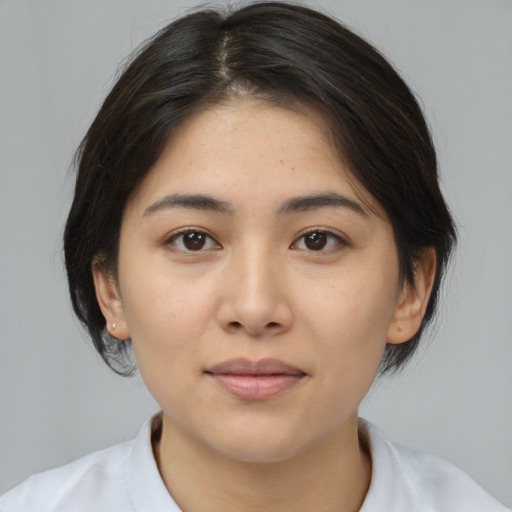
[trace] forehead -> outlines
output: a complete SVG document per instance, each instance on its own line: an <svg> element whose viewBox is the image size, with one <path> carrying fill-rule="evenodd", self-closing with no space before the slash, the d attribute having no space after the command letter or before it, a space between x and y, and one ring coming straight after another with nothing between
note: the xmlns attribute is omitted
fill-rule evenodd
<svg viewBox="0 0 512 512"><path fill-rule="evenodd" d="M235 200L239 197L246 203L253 200L257 202L274 197L282 202L288 197L318 192L340 192L359 201L375 214L380 208L372 197L355 178L344 163L342 157L332 142L328 126L318 112L303 105L296 105L293 109L257 100L237 100L209 107L194 114L184 121L173 133L156 163L149 172L132 198L132 202L139 203L140 207L157 199L159 195L171 193L211 193L219 197L226 195Z"/></svg>

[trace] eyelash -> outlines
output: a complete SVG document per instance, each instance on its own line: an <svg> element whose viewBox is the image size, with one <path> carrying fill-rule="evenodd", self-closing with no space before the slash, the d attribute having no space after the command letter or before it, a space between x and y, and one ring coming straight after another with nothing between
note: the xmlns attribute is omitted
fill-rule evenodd
<svg viewBox="0 0 512 512"><path fill-rule="evenodd" d="M204 251L203 246L200 247L199 250L193 250L185 248L180 248L175 245L176 241L181 238L181 243L184 244L183 237L188 234L193 234L205 237L206 241L205 243L208 243L208 241L216 246L214 250L220 249L221 245L210 235L202 230L194 228L187 228L174 233L168 237L165 241L165 245L174 245L175 248L183 252L189 252L191 253ZM208 250L213 250L209 246Z"/></svg>
<svg viewBox="0 0 512 512"><path fill-rule="evenodd" d="M294 250L302 250L313 253L332 253L349 244L345 239L329 230L322 228L314 228L302 233L289 247ZM215 244L214 251L223 248L214 238L203 230L192 228L187 228L174 233L165 240L165 245L173 245L176 249L186 253L202 252L208 250L212 250L212 247L203 248L205 244ZM315 235L325 236L325 244L329 244L329 240L335 242L334 246L324 249L324 245L317 250L311 248L299 248L297 247L301 241L307 244L306 237ZM181 243L184 245L183 237L189 234L194 234L205 238L204 244L199 247L195 250L185 247L177 247L176 242L181 239ZM309 240L315 242L313 238Z"/></svg>
<svg viewBox="0 0 512 512"><path fill-rule="evenodd" d="M296 241L292 243L291 248L297 250L304 250L308 252L315 253L333 253L342 248L348 245L347 240L335 233L327 229L323 228L316 228L312 229L309 229L301 234L296 240ZM309 235L311 237L314 235L325 235L327 239L326 244L328 244L330 238L331 242L335 241L334 245L326 249L325 250L323 246L320 250L310 249L312 248L306 249L296 248L300 241L301 242L307 243L306 239Z"/></svg>

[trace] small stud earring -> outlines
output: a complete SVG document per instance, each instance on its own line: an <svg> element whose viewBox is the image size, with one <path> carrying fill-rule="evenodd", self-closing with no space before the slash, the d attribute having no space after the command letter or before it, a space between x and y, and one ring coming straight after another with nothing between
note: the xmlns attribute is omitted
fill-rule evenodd
<svg viewBox="0 0 512 512"><path fill-rule="evenodd" d="M117 326L117 323L114 322L112 325L112 329L114 329L115 330Z"/></svg>

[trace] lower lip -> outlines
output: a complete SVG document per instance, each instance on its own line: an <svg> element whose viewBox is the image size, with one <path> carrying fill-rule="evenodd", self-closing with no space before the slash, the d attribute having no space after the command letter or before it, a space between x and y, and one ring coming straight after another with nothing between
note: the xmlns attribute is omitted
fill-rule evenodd
<svg viewBox="0 0 512 512"><path fill-rule="evenodd" d="M222 388L238 398L245 400L264 400L275 396L297 385L305 375L300 374L294 375L283 374L269 375L250 375L216 374L210 374L211 378Z"/></svg>

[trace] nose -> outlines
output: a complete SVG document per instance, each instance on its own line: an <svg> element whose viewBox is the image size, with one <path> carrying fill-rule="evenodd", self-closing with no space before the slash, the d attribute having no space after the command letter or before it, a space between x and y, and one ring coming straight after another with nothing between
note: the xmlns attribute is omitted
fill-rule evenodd
<svg viewBox="0 0 512 512"><path fill-rule="evenodd" d="M239 333L258 338L274 336L288 331L292 325L293 317L292 310L285 281L285 273L282 264L276 256L272 257L271 251L253 249L236 255L230 263L223 286L222 300L218 312L218 319L223 329L230 332Z"/></svg>

